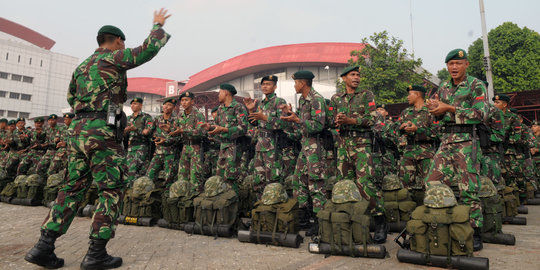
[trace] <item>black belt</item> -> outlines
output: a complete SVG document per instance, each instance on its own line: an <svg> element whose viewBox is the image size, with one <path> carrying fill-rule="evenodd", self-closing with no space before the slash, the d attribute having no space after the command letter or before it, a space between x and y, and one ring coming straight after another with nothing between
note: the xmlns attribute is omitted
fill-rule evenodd
<svg viewBox="0 0 540 270"><path fill-rule="evenodd" d="M275 132L273 131L259 130L258 135L259 137L264 138L273 138L275 136Z"/></svg>
<svg viewBox="0 0 540 270"><path fill-rule="evenodd" d="M347 130L340 130L339 132L340 136L345 137L357 137L370 138L373 136L373 132L369 131L365 131Z"/></svg>
<svg viewBox="0 0 540 270"><path fill-rule="evenodd" d="M414 138L412 138L408 137L407 140L407 144L410 145L415 145L428 144L432 144L433 142L434 141L426 140L417 140Z"/></svg>
<svg viewBox="0 0 540 270"><path fill-rule="evenodd" d="M107 112L101 111L99 112L77 112L76 114L76 118L82 119L82 118L101 119L106 119L107 117Z"/></svg>
<svg viewBox="0 0 540 270"><path fill-rule="evenodd" d="M467 133L472 134L473 132L473 125L451 125L449 126L445 126L441 127L441 132L444 133Z"/></svg>

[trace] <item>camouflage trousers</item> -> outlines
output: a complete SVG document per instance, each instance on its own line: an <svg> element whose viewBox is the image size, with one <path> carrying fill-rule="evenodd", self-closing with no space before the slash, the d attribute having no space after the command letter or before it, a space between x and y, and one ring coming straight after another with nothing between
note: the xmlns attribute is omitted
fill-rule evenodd
<svg viewBox="0 0 540 270"><path fill-rule="evenodd" d="M217 166L216 174L222 177L225 182L233 187L234 190L238 193L238 184L240 173L240 164L242 157L242 152L239 150L237 145L232 144L227 147L220 150L218 155Z"/></svg>
<svg viewBox="0 0 540 270"><path fill-rule="evenodd" d="M127 175L126 180L127 183L131 183L139 177L145 175L146 171L146 167L150 159L149 154L149 149L148 144L141 144L137 145L129 145L126 155L126 166L127 170L126 175Z"/></svg>
<svg viewBox="0 0 540 270"><path fill-rule="evenodd" d="M284 147L281 151L282 173L282 174L284 178L290 175L293 175L296 166L296 162L298 158L298 154L296 150L295 150L293 146Z"/></svg>
<svg viewBox="0 0 540 270"><path fill-rule="evenodd" d="M4 150L0 150L0 167L4 167L6 162L6 158L9 152L9 151Z"/></svg>
<svg viewBox="0 0 540 270"><path fill-rule="evenodd" d="M68 153L66 148L59 148L56 152L53 158L50 163L49 167L46 174L51 175L57 173L63 169L67 167L67 165Z"/></svg>
<svg viewBox="0 0 540 270"><path fill-rule="evenodd" d="M400 164L399 177L402 181L405 187L408 187L414 189L424 189L424 180L427 174L431 164L431 158L433 157L420 156L417 151L404 151L402 157L401 155Z"/></svg>
<svg viewBox="0 0 540 270"><path fill-rule="evenodd" d="M503 170L503 176L507 185L509 186L513 185L517 186L521 190L526 190L526 185L524 181L524 178L522 169L515 154L506 154L504 157L504 164L505 170Z"/></svg>
<svg viewBox="0 0 540 270"><path fill-rule="evenodd" d="M40 158L36 168L36 173L43 176L47 174L50 165L56 154L56 149L48 149L44 155Z"/></svg>
<svg viewBox="0 0 540 270"><path fill-rule="evenodd" d="M204 189L205 179L203 175L203 161L200 157L203 155L201 146L198 144L188 145L190 144L184 144L178 166L178 175L177 179L180 180L190 181L195 189L201 193Z"/></svg>
<svg viewBox="0 0 540 270"><path fill-rule="evenodd" d="M260 200L265 186L271 183L277 183L282 181L281 177L282 173L282 163L279 161L277 153L280 149L274 149L267 151L259 151L255 152L254 163L254 184L253 188L257 195L257 199Z"/></svg>
<svg viewBox="0 0 540 270"><path fill-rule="evenodd" d="M211 148L205 152L204 155L203 174L205 179L206 179L214 175L216 175L217 166L217 162L219 151Z"/></svg>
<svg viewBox="0 0 540 270"><path fill-rule="evenodd" d="M371 214L375 216L384 214L384 202L381 187L376 184L375 179L374 161L372 154L372 148L370 144L351 144L352 142L344 139L340 141L337 152L337 160L338 180L342 180L346 179L355 181L363 198L369 201L370 210Z"/></svg>
<svg viewBox="0 0 540 270"><path fill-rule="evenodd" d="M117 220L121 207L120 203L123 198L123 190L124 186L122 170L122 165L124 161L122 147L116 143L112 130L102 119L75 119L72 124L74 131L73 136L69 138L69 163L64 185L60 190L54 203L42 226L42 230L50 230L64 234L68 229L85 194L93 180L98 185L98 203L92 218L90 233L90 239L109 239L114 237Z"/></svg>
<svg viewBox="0 0 540 270"><path fill-rule="evenodd" d="M300 208L308 208L311 202L314 214L319 212L326 202L326 197L325 180L327 177L326 170L323 157L318 156L316 149L310 149L310 152L302 151L299 155L296 163L295 174L295 178L292 183L293 189L293 194L294 198L297 198Z"/></svg>
<svg viewBox="0 0 540 270"><path fill-rule="evenodd" d="M385 176L389 174L393 174L398 175L399 171L398 162L395 157L391 151L388 150L383 154L374 155L375 173L375 177L378 183L382 184L382 180ZM375 158L375 156L378 157L379 158Z"/></svg>
<svg viewBox="0 0 540 270"><path fill-rule="evenodd" d="M426 186L429 187L432 182L441 182L451 187L457 185L460 194L459 199L460 203L466 205L470 206L470 223L473 228L481 228L483 225L483 220L481 204L478 196L478 192L480 188L480 162L482 159L482 155L479 143L478 141L475 149L471 141L462 142L441 144L439 148L435 154L426 179ZM473 149L476 150L476 160L473 160L472 155Z"/></svg>
<svg viewBox="0 0 540 270"><path fill-rule="evenodd" d="M483 153L481 165L481 175L485 176L491 180L498 190L502 189L506 185L501 170L501 165L503 165L501 159L501 155L497 152L487 152Z"/></svg>
<svg viewBox="0 0 540 270"><path fill-rule="evenodd" d="M535 167L535 172L537 179L539 182L540 185L540 154L537 154L531 158L533 158L534 167L533 165L534 169Z"/></svg>
<svg viewBox="0 0 540 270"><path fill-rule="evenodd" d="M159 173L162 169L165 173L165 181L163 186L167 188L175 182L175 177L177 174L176 158L174 153L166 153L162 154L155 154L148 166L148 171L146 175L155 183L157 183Z"/></svg>
<svg viewBox="0 0 540 270"><path fill-rule="evenodd" d="M20 161L25 157L26 153L20 153L17 151L10 151L6 157L5 168L7 175L10 178L14 178L17 176L17 172Z"/></svg>
<svg viewBox="0 0 540 270"><path fill-rule="evenodd" d="M36 172L36 168L38 164L40 158L44 156L46 151L44 150L31 150L22 158L21 158L20 162L17 168L17 175L26 175L35 174Z"/></svg>

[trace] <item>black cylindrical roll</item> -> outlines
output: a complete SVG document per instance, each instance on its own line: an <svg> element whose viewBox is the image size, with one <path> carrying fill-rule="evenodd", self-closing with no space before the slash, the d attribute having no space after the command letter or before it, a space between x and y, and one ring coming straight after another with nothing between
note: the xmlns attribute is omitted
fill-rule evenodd
<svg viewBox="0 0 540 270"><path fill-rule="evenodd" d="M119 215L119 217L117 219L118 223L123 224L125 223L125 220L126 216L124 215Z"/></svg>
<svg viewBox="0 0 540 270"><path fill-rule="evenodd" d="M96 207L93 205L87 205L83 208L82 213L82 215L86 217L92 217L93 213L94 212Z"/></svg>
<svg viewBox="0 0 540 270"><path fill-rule="evenodd" d="M189 222L184 225L184 226L183 230L187 233L194 234L200 234L212 236L226 237L230 237L234 235L234 229L232 225L214 225L211 229L211 227L207 225L203 225L202 228L202 233L200 226L197 225L193 222Z"/></svg>
<svg viewBox="0 0 540 270"><path fill-rule="evenodd" d="M273 240L271 232L260 232L257 238L257 232L250 231L246 230L238 230L238 240L242 242L247 242L263 244L269 244L288 247L297 248L299 247L303 239L299 234L291 234L275 233Z"/></svg>
<svg viewBox="0 0 540 270"><path fill-rule="evenodd" d="M16 205L26 205L24 204L26 199L20 198L13 198L10 203Z"/></svg>
<svg viewBox="0 0 540 270"><path fill-rule="evenodd" d="M504 224L521 225L527 225L527 221L526 217L503 217L503 222Z"/></svg>
<svg viewBox="0 0 540 270"><path fill-rule="evenodd" d="M12 197L4 196L0 196L0 200L3 202L8 203L10 203L12 199Z"/></svg>
<svg viewBox="0 0 540 270"><path fill-rule="evenodd" d="M527 205L540 205L540 198L536 198L532 199L527 199L526 202Z"/></svg>
<svg viewBox="0 0 540 270"><path fill-rule="evenodd" d="M334 250L333 252L331 245L327 243L309 243L308 247L308 251L312 253L321 254L330 254L347 256L351 256L351 252L348 245L342 245L341 250ZM364 256L364 245L355 245L354 244L352 254L357 257L382 258L385 258L386 254L386 249L384 245L368 244L367 247L367 256Z"/></svg>
<svg viewBox="0 0 540 270"><path fill-rule="evenodd" d="M429 257L429 261L426 254L404 249L399 249L397 253L397 257L400 262L410 263L415 264L422 265L426 265L439 267L446 268L450 267L454 269L467 270L489 270L489 258L479 257L452 256L449 265L447 256L431 255Z"/></svg>
<svg viewBox="0 0 540 270"><path fill-rule="evenodd" d="M403 221L401 222L392 222L388 223L390 233L391 232L401 232L405 228L407 223Z"/></svg>
<svg viewBox="0 0 540 270"><path fill-rule="evenodd" d="M497 244L511 245L515 245L515 240L516 242L515 236L512 234L508 234L500 233L496 234L490 233L484 233L483 232L482 237L483 242Z"/></svg>
<svg viewBox="0 0 540 270"><path fill-rule="evenodd" d="M161 227L165 228L169 228L169 222L166 220L162 218L163 219L159 219L157 223L158 226Z"/></svg>
<svg viewBox="0 0 540 270"><path fill-rule="evenodd" d="M528 208L526 206L520 205L517 209L518 213L521 214L528 214Z"/></svg>
<svg viewBox="0 0 540 270"><path fill-rule="evenodd" d="M141 226L151 226L155 225L156 221L154 218L150 217L138 217L137 220L136 225Z"/></svg>

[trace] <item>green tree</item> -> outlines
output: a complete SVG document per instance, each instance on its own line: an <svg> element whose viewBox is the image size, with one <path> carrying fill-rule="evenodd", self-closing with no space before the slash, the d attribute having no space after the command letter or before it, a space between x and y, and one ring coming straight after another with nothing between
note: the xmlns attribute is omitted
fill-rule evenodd
<svg viewBox="0 0 540 270"><path fill-rule="evenodd" d="M442 82L449 80L451 77L447 69L445 68L442 69L437 72L437 76L441 81Z"/></svg>
<svg viewBox="0 0 540 270"><path fill-rule="evenodd" d="M505 92L522 91L540 89L540 37L539 33L525 27L521 28L517 25L511 22L506 22L488 32L488 37L493 77L493 85L496 93ZM485 70L483 60L484 54L482 38L478 38L468 49L470 65L468 70L469 74L486 81Z"/></svg>
<svg viewBox="0 0 540 270"><path fill-rule="evenodd" d="M371 36L362 40L363 43L368 44L361 50L356 50L351 52L352 57L348 64L360 66L360 72L362 79L359 86L362 89L368 89L374 92L378 102L385 103L389 103L404 102L407 95L406 89L408 85L415 84L422 84L424 78L428 78L429 74L426 70L419 71L422 63L421 59L414 59L403 46L403 41L394 37L390 37L386 31L375 33Z"/></svg>

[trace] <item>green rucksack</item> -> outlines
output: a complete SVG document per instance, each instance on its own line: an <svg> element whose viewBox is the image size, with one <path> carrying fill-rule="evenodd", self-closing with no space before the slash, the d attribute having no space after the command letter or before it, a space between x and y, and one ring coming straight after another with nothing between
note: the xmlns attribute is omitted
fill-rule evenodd
<svg viewBox="0 0 540 270"><path fill-rule="evenodd" d="M503 217L514 217L518 215L518 207L520 204L518 197L515 195L515 191L514 187L510 186L506 186L503 190L499 191L501 196L504 203L503 213Z"/></svg>
<svg viewBox="0 0 540 270"><path fill-rule="evenodd" d="M491 180L485 176L481 176L481 186L478 195L480 199L482 207L482 212L484 220L482 231L484 233L493 233L495 234L502 233L502 217L504 209L504 203L501 199L500 195L497 193L497 189Z"/></svg>
<svg viewBox="0 0 540 270"><path fill-rule="evenodd" d="M249 175L244 177L242 181L240 182L238 187L239 189L238 198L239 196L239 211L241 215L248 217L251 215L251 211L254 207L255 202L257 201L257 197L256 193L253 188L254 175Z"/></svg>
<svg viewBox="0 0 540 270"><path fill-rule="evenodd" d="M161 208L161 190L156 188L155 187L151 179L145 176L142 176L134 181L132 188L125 193L124 201L123 214L129 217L135 217L139 218L144 217L149 217L160 218L162 213Z"/></svg>
<svg viewBox="0 0 540 270"><path fill-rule="evenodd" d="M252 211L252 218L251 231L258 233L263 232L290 234L296 234L299 230L299 222L298 218L299 212L298 203L296 199L289 199L285 189L280 183L273 183L266 186L260 201L256 202L255 207Z"/></svg>
<svg viewBox="0 0 540 270"><path fill-rule="evenodd" d="M43 202L45 206L48 202L53 201L56 199L58 191L63 183L65 170L63 170L58 173L50 175L47 179L47 183L43 191Z"/></svg>
<svg viewBox="0 0 540 270"><path fill-rule="evenodd" d="M162 206L163 218L171 224L181 224L193 221L194 206L193 205L193 198L200 194L195 191L192 183L184 180L179 180L174 183L170 186L169 190L164 192L162 198Z"/></svg>
<svg viewBox="0 0 540 270"><path fill-rule="evenodd" d="M27 193L25 198L33 200L36 199L40 201L43 194L43 179L40 175L36 174L32 174L27 177L26 182L27 189Z"/></svg>
<svg viewBox="0 0 540 270"><path fill-rule="evenodd" d="M15 184L16 189L16 193L15 197L18 198L26 198L28 189L28 186L26 185L26 181L28 177L27 175L18 175L15 179L13 183Z"/></svg>
<svg viewBox="0 0 540 270"><path fill-rule="evenodd" d="M403 221L408 221L412 212L416 207L416 202L413 201L410 193L407 189L403 187L402 183L396 175L386 175L383 180L382 188L383 192L385 214L387 222L399 223Z"/></svg>

